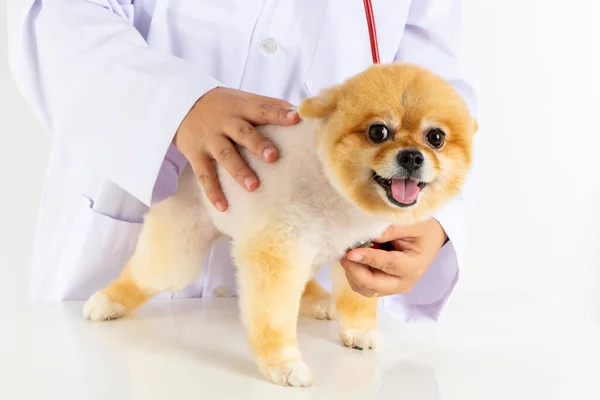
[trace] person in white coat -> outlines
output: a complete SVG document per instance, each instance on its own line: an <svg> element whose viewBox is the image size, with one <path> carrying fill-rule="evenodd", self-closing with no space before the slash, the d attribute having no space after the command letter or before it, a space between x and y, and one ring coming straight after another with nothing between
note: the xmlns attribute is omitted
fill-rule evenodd
<svg viewBox="0 0 600 400"><path fill-rule="evenodd" d="M226 213L227 205L214 172L213 159L225 166L250 192L261 183L236 152L232 142L245 146L267 162L277 162L278 153L252 128L260 123L293 124L299 117L285 114L286 107L367 68L372 61L363 1L357 0L22 0L9 3L9 63L16 83L54 141L36 233L29 296L31 301L84 300L116 277L131 253L148 207L174 194L181 169L189 162L217 208ZM465 218L468 184L461 194L430 221L410 227L393 227L384 239L392 245L388 250L364 249L341 261L355 291L380 293L386 310L403 321L437 320L456 284L466 245ZM406 61L423 65L449 81L464 98L475 116L476 96L470 76L464 70L461 0L377 0L373 4L381 62ZM177 293L164 293L160 297L196 297L235 296L235 273L226 239L214 244L198 282ZM329 290L328 273L325 269L317 278ZM374 273L369 267L385 268L388 273ZM184 124L190 129L177 133Z"/></svg>

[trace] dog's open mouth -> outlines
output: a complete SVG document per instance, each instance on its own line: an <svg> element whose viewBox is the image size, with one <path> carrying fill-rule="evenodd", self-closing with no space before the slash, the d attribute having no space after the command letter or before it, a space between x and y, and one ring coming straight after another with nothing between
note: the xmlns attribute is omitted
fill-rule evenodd
<svg viewBox="0 0 600 400"><path fill-rule="evenodd" d="M374 179L385 191L390 202L400 207L409 207L415 204L421 191L428 183L423 182L412 179L399 179L395 178L387 179L380 176L374 173Z"/></svg>

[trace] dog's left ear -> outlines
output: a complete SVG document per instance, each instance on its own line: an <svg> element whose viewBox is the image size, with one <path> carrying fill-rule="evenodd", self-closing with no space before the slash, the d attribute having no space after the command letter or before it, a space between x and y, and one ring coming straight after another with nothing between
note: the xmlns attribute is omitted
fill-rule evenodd
<svg viewBox="0 0 600 400"><path fill-rule="evenodd" d="M323 119L329 117L336 109L339 98L340 90L338 86L333 86L323 90L316 96L308 98L301 102L299 109L299 114L301 118L312 119Z"/></svg>

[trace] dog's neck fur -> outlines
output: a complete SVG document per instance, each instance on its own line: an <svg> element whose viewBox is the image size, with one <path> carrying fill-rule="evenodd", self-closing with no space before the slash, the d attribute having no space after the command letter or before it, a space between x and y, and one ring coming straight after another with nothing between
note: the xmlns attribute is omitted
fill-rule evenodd
<svg viewBox="0 0 600 400"><path fill-rule="evenodd" d="M334 184L334 178L327 167L327 161L318 147L318 134L313 123L302 121L297 125L289 127L279 127L273 126L261 127L260 131L281 149L280 159L272 164L266 164L244 149L240 150L261 180L261 187L255 193L247 193L225 170L220 172L222 186L230 202L230 209L225 213L220 213L207 203L207 208L216 227L224 234L235 240L240 234L241 227L265 223L280 232L281 240L288 240L298 244L302 252L316 264L326 264L343 256L347 249L379 236L391 223L369 214L350 201Z"/></svg>
<svg viewBox="0 0 600 400"><path fill-rule="evenodd" d="M315 256L315 263L320 264L331 262L344 255L347 250L371 240L380 235L392 222L384 220L373 215L362 209L348 198L341 188L336 185L335 177L330 169L323 143L324 139L320 123L306 122L311 128L304 137L305 146L310 148L307 154L313 154L315 168L303 169L309 188L314 189L315 195L304 199L306 203L305 212L307 213L302 220L310 223L298 228L313 249L319 249L319 254Z"/></svg>

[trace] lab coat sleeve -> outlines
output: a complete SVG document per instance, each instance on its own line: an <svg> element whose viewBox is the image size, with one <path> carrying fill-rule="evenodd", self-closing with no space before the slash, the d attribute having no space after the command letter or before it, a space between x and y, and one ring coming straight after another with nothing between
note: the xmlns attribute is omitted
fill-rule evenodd
<svg viewBox="0 0 600 400"><path fill-rule="evenodd" d="M143 36L133 25L133 6L131 0L25 0L9 3L9 65L16 83L53 139L54 145L67 152L93 173L113 182L147 205L151 205L169 195L173 189L156 193L155 184L167 180L171 187L178 174L169 173L177 163L167 155L176 153L171 143L177 128L195 102L208 91L222 84L188 62L175 56L149 48Z"/></svg>
<svg viewBox="0 0 600 400"><path fill-rule="evenodd" d="M411 62L426 67L450 82L463 97L475 119L477 112L477 98L466 54L462 18L462 0L413 0L411 6L404 35L396 56L397 61ZM458 196L434 216L446 232L449 241L438 253L434 261L424 275L408 293L387 297L383 300L385 309L405 322L438 320L454 288L465 260L465 248L467 244L466 219L473 182L473 170Z"/></svg>

